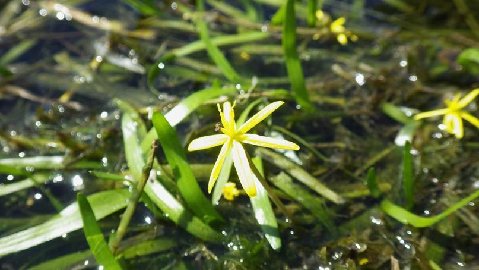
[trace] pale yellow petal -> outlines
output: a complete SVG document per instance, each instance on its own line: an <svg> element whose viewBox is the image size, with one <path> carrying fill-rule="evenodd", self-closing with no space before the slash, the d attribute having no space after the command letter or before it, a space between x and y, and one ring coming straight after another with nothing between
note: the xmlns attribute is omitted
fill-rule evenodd
<svg viewBox="0 0 479 270"><path fill-rule="evenodd" d="M292 142L286 140L273 138L254 134L245 134L240 137L241 142L250 144L263 147L267 147L271 148L289 150L299 150L300 148L298 145Z"/></svg>
<svg viewBox="0 0 479 270"><path fill-rule="evenodd" d="M285 103L281 101L279 101L271 103L254 115L243 124L241 126L237 131L239 134L243 134L247 132L259 123L266 118L282 105Z"/></svg>
<svg viewBox="0 0 479 270"><path fill-rule="evenodd" d="M445 108L443 109L441 109L424 112L416 114L414 117L415 120L419 120L420 119L432 117L436 116L443 115L449 112L449 109Z"/></svg>
<svg viewBox="0 0 479 270"><path fill-rule="evenodd" d="M458 103L459 108L463 108L465 107L475 99L479 94L479 89L475 89L473 90L467 94L464 98L460 99L460 100Z"/></svg>
<svg viewBox="0 0 479 270"><path fill-rule="evenodd" d="M223 109L224 121L223 125L225 129L229 130L231 132L235 130L235 125L234 112L233 107L232 107L230 102L224 102L223 105Z"/></svg>
<svg viewBox="0 0 479 270"><path fill-rule="evenodd" d="M473 125L477 128L479 128L479 119L476 117L466 112L461 112L461 117L465 119L467 121Z"/></svg>
<svg viewBox="0 0 479 270"><path fill-rule="evenodd" d="M446 114L443 121L445 128L446 131L451 134L454 134L456 138L460 139L462 138L464 134L463 125L461 117L457 114Z"/></svg>
<svg viewBox="0 0 479 270"><path fill-rule="evenodd" d="M246 193L251 197L256 196L256 188L255 183L256 177L251 170L246 153L242 145L238 141L233 141L232 152L233 163L240 181Z"/></svg>
<svg viewBox="0 0 479 270"><path fill-rule="evenodd" d="M224 144L228 138L228 136L224 134L215 134L215 135L200 137L191 141L189 145L188 146L188 151L194 151L206 149L218 146Z"/></svg>
<svg viewBox="0 0 479 270"><path fill-rule="evenodd" d="M212 170L208 184L208 193L211 193L211 191L221 171L224 162L226 158L230 153L231 149L231 139L227 139L227 140L222 147L215 163Z"/></svg>

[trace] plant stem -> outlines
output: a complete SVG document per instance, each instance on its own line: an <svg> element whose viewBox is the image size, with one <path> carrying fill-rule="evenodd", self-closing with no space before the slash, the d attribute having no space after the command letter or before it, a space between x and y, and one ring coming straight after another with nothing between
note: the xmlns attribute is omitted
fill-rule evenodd
<svg viewBox="0 0 479 270"><path fill-rule="evenodd" d="M112 238L110 242L110 248L114 255L119 247L121 241L125 234L132 217L136 208L136 206L139 200L144 188L147 181L150 177L156 177L150 175L153 166L155 154L157 149L157 141L155 140L152 145L150 153L148 156L148 160L143 169L143 173L141 179L137 179L137 187L133 190L126 209L121 218L116 234Z"/></svg>

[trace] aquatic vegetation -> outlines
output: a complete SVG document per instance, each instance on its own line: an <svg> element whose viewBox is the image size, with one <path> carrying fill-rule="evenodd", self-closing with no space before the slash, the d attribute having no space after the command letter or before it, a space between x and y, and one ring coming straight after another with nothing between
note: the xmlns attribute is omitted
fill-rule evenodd
<svg viewBox="0 0 479 270"><path fill-rule="evenodd" d="M256 177L250 168L250 164L249 159L242 144L243 143L264 147L287 150L299 150L299 146L292 142L253 134L247 133L281 106L285 102L277 101L268 105L250 118L237 129L235 120L234 109L230 102L223 103L223 111L218 103L218 105L222 126L221 130L223 134L206 136L195 139L188 145L188 151L193 151L202 150L222 145L220 152L214 165L211 174L208 184L208 192L210 193L221 171L224 162L227 156L231 155L237 174L245 192L251 197L256 196Z"/></svg>
<svg viewBox="0 0 479 270"><path fill-rule="evenodd" d="M474 89L463 97L461 94L457 94L451 99L447 99L444 101L447 106L447 108L418 113L414 117L414 119L419 120L425 118L433 117L437 116L444 115L443 122L444 130L449 133L455 135L456 138L460 139L464 137L463 119L475 126L477 128L479 128L479 119L471 114L464 110L479 94L479 89Z"/></svg>
<svg viewBox="0 0 479 270"><path fill-rule="evenodd" d="M478 92L478 1L320 1L316 0L168 1L124 0L105 3L101 1L7 0L0 5L0 223L0 268L5 269L433 269L479 268L479 228L477 152L479 145L474 136L478 121L475 108ZM476 89L447 99L445 108L435 108L447 92L458 89ZM442 133L428 117L443 116Z"/></svg>

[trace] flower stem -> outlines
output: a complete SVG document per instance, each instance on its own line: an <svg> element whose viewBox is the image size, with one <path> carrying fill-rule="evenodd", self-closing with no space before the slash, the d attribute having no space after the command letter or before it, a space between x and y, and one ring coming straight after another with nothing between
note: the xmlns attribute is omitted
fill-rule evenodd
<svg viewBox="0 0 479 270"><path fill-rule="evenodd" d="M121 241L125 234L132 217L136 208L136 206L139 200L144 188L147 181L151 177L155 177L150 175L153 166L155 154L157 149L157 140L152 145L151 150L148 156L148 160L143 169L143 173L141 179L138 179L137 186L133 190L126 209L121 218L118 228L116 232L111 239L110 244L110 248L115 255L119 247Z"/></svg>

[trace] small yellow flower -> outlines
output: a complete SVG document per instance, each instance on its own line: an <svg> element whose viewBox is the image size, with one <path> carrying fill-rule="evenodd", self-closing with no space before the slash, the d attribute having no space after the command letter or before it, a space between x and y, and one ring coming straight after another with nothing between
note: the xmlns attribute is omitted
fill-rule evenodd
<svg viewBox="0 0 479 270"><path fill-rule="evenodd" d="M337 41L342 45L346 45L348 42L348 38L352 41L357 41L358 37L355 35L350 31L346 29L344 25L346 21L345 17L340 17L332 22L330 25L330 32L336 35Z"/></svg>
<svg viewBox="0 0 479 270"><path fill-rule="evenodd" d="M474 89L472 91L462 98L461 99L461 94L456 94L453 99L445 100L446 108L424 112L416 114L414 117L415 120L442 115L444 115L443 124L445 129L448 133L453 134L459 139L463 138L464 132L462 119L467 121L479 129L479 119L465 111L464 112L464 108L470 104L479 94L479 89Z"/></svg>
<svg viewBox="0 0 479 270"><path fill-rule="evenodd" d="M232 201L236 198L235 197L239 196L240 192L236 187L236 184L231 182L227 182L223 188L223 197L227 200Z"/></svg>
<svg viewBox="0 0 479 270"><path fill-rule="evenodd" d="M232 155L233 163L244 190L251 197L256 196L256 188L255 184L256 178L250 167L248 158L242 143L265 147L289 150L299 150L299 146L294 143L284 140L247 133L250 130L281 106L284 102L278 101L270 104L254 115L238 128L236 126L233 107L229 102L223 103L223 111L218 103L218 105L222 126L221 130L223 134L217 134L198 138L192 141L188 146L188 151L193 151L206 149L222 145L220 152L212 170L208 185L208 192L210 193L220 173L223 163L228 155Z"/></svg>

